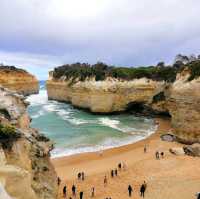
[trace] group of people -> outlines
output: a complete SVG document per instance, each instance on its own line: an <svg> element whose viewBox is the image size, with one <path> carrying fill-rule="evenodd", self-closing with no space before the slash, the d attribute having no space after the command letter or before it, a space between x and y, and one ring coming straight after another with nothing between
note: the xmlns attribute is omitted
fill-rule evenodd
<svg viewBox="0 0 200 199"><path fill-rule="evenodd" d="M73 198L74 197L76 197L76 186L73 184L71 188ZM63 197L66 198L67 196L67 188L66 184L63 188ZM80 199L83 199L83 191L80 191L79 193ZM69 197L69 199L72 199L72 197Z"/></svg>
<svg viewBox="0 0 200 199"><path fill-rule="evenodd" d="M85 173L84 172L80 172L77 174L78 180L80 180L84 181L85 179Z"/></svg>
<svg viewBox="0 0 200 199"><path fill-rule="evenodd" d="M156 151L155 154L155 156L157 160L161 158L159 157L164 158L164 152L162 152Z"/></svg>
<svg viewBox="0 0 200 199"><path fill-rule="evenodd" d="M140 190L140 196L143 197L144 197L147 186L146 182L144 181L145 182L141 185ZM131 185L129 185L128 188L128 193L129 197L131 197L133 192L133 189Z"/></svg>

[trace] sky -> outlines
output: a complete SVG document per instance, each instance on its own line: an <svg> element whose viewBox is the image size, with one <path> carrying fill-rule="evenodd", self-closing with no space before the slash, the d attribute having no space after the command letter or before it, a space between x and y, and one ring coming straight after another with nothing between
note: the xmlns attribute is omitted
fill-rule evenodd
<svg viewBox="0 0 200 199"><path fill-rule="evenodd" d="M172 62L176 54L200 54L200 22L199 18L200 4L200 0L0 0L0 63L12 65L23 68L35 75L41 80L48 79L48 72L57 66L68 63L80 62L95 63L99 61L118 66L139 66L156 64L160 61L164 61L168 63Z"/></svg>

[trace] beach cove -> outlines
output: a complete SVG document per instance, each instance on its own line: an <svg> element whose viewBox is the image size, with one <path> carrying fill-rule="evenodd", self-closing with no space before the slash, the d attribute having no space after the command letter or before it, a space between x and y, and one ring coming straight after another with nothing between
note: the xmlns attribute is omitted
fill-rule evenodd
<svg viewBox="0 0 200 199"><path fill-rule="evenodd" d="M139 193L140 186L144 180L147 182L146 198L153 199L169 198L178 199L183 198L181 199L195 198L195 193L199 191L200 183L200 159L183 155L178 156L170 153L168 148L181 147L184 145L178 143L161 141L160 135L167 132L171 129L170 120L166 119L156 119L159 124L157 131L149 137L136 143L103 151L102 156L97 152L87 153L52 159L52 161L58 175L62 179L60 187L58 199L63 198L62 193L62 187L66 184L69 191L67 197L71 197L71 187L73 183L77 185L78 191L84 191L84 198L89 198L91 193L91 188L95 186L95 198L99 199L109 197L116 199L122 198L124 199L129 198L127 189L129 184L131 184L133 188L133 198L140 198ZM125 162L127 166L127 170L119 172L119 175L113 179L111 179L110 174L111 169L116 169L119 162ZM165 152L164 158L156 161L155 154L156 150ZM77 181L77 173L84 171L86 176L84 182ZM108 183L106 187L104 187L103 181L105 174L108 178ZM147 153L144 153L144 146L147 146Z"/></svg>

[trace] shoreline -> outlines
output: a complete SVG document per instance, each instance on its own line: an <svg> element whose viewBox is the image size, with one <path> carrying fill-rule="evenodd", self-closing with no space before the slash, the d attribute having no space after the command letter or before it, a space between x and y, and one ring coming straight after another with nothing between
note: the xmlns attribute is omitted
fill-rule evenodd
<svg viewBox="0 0 200 199"><path fill-rule="evenodd" d="M102 154L95 152L85 153L51 159L57 173L61 180L57 199L63 199L62 190L64 185L66 185L68 190L67 198L72 197L71 186L75 184L78 192L80 191L84 191L84 198L90 198L91 191L91 187L95 186L95 199L103 199L110 196L113 199L120 199L118 198L128 199L127 188L128 184L132 185L134 190L134 194L133 198L137 199L141 198L139 194L140 185L145 181L147 182L147 190L146 194L148 199L156 199L165 198L182 199L195 198L195 193L199 192L200 182L200 159L184 155L174 155L169 152L169 148L178 147L182 147L182 144L174 142L167 142L161 141L160 136L163 133L167 133L171 128L170 120L162 119L158 118L159 125L155 133L154 133L147 138L135 143L111 149L104 150ZM119 171L118 176L113 178L110 177L110 173L111 169L116 169L119 162L124 162L126 165L126 170ZM159 160L155 159L155 151L164 151L164 157ZM83 170L85 174L85 180L83 181L77 180L77 174ZM105 174L108 178L108 184L105 188L103 181ZM144 153L144 146L147 145L147 153Z"/></svg>
<svg viewBox="0 0 200 199"><path fill-rule="evenodd" d="M100 151L86 152L80 153L64 156L56 157L52 157L51 160L56 168L60 168L62 170L65 165L66 161L69 165L76 163L80 163L79 164L86 162L89 157L90 161L92 160L97 160L102 157L107 158L117 155L120 153L125 153L135 149L142 146L148 145L148 144L151 140L158 139L162 132L166 133L171 129L170 118L155 118L155 122L158 123L155 131L145 138L132 143L114 147L112 148L104 149ZM59 171L58 174L60 173Z"/></svg>

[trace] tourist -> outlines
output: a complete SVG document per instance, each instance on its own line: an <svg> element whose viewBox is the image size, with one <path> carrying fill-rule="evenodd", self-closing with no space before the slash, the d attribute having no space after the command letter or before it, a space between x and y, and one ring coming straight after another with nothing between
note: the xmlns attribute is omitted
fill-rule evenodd
<svg viewBox="0 0 200 199"><path fill-rule="evenodd" d="M122 164L120 162L118 165L119 170L121 170L122 166Z"/></svg>
<svg viewBox="0 0 200 199"><path fill-rule="evenodd" d="M94 197L95 193L95 188L93 186L91 189L91 197Z"/></svg>
<svg viewBox="0 0 200 199"><path fill-rule="evenodd" d="M155 154L157 160L158 158L159 160L159 152L157 150Z"/></svg>
<svg viewBox="0 0 200 199"><path fill-rule="evenodd" d="M74 184L73 184L72 189L72 193L74 197L76 194L76 188Z"/></svg>
<svg viewBox="0 0 200 199"><path fill-rule="evenodd" d="M84 172L81 173L82 179L83 182L85 180L85 176Z"/></svg>
<svg viewBox="0 0 200 199"><path fill-rule="evenodd" d="M66 197L67 193L67 189L66 184L63 188L63 197L67 198Z"/></svg>
<svg viewBox="0 0 200 199"><path fill-rule="evenodd" d="M111 170L111 176L113 179L114 175L114 170Z"/></svg>
<svg viewBox="0 0 200 199"><path fill-rule="evenodd" d="M141 186L140 189L140 193L141 197L144 197L144 192L145 194L146 188L147 186L145 180L144 182Z"/></svg>
<svg viewBox="0 0 200 199"><path fill-rule="evenodd" d="M104 188L107 184L107 178L105 174L104 181Z"/></svg>
<svg viewBox="0 0 200 199"><path fill-rule="evenodd" d="M80 199L83 199L83 191L81 191L80 194Z"/></svg>
<svg viewBox="0 0 200 199"><path fill-rule="evenodd" d="M144 149L144 153L148 152L147 151L147 146L145 144Z"/></svg>
<svg viewBox="0 0 200 199"><path fill-rule="evenodd" d="M200 199L200 192L199 192L196 194L197 198L195 199Z"/></svg>
<svg viewBox="0 0 200 199"><path fill-rule="evenodd" d="M161 152L161 157L164 158L164 152Z"/></svg>
<svg viewBox="0 0 200 199"><path fill-rule="evenodd" d="M129 197L133 196L132 195L132 192L133 190L131 185L129 185L128 188Z"/></svg>
<svg viewBox="0 0 200 199"><path fill-rule="evenodd" d="M61 180L58 176L57 181L58 187L60 185L61 181Z"/></svg>
<svg viewBox="0 0 200 199"><path fill-rule="evenodd" d="M118 170L116 168L115 170L115 176L119 175L118 174Z"/></svg>
<svg viewBox="0 0 200 199"><path fill-rule="evenodd" d="M78 176L78 180L82 179L81 178L81 173L79 172L77 176Z"/></svg>

